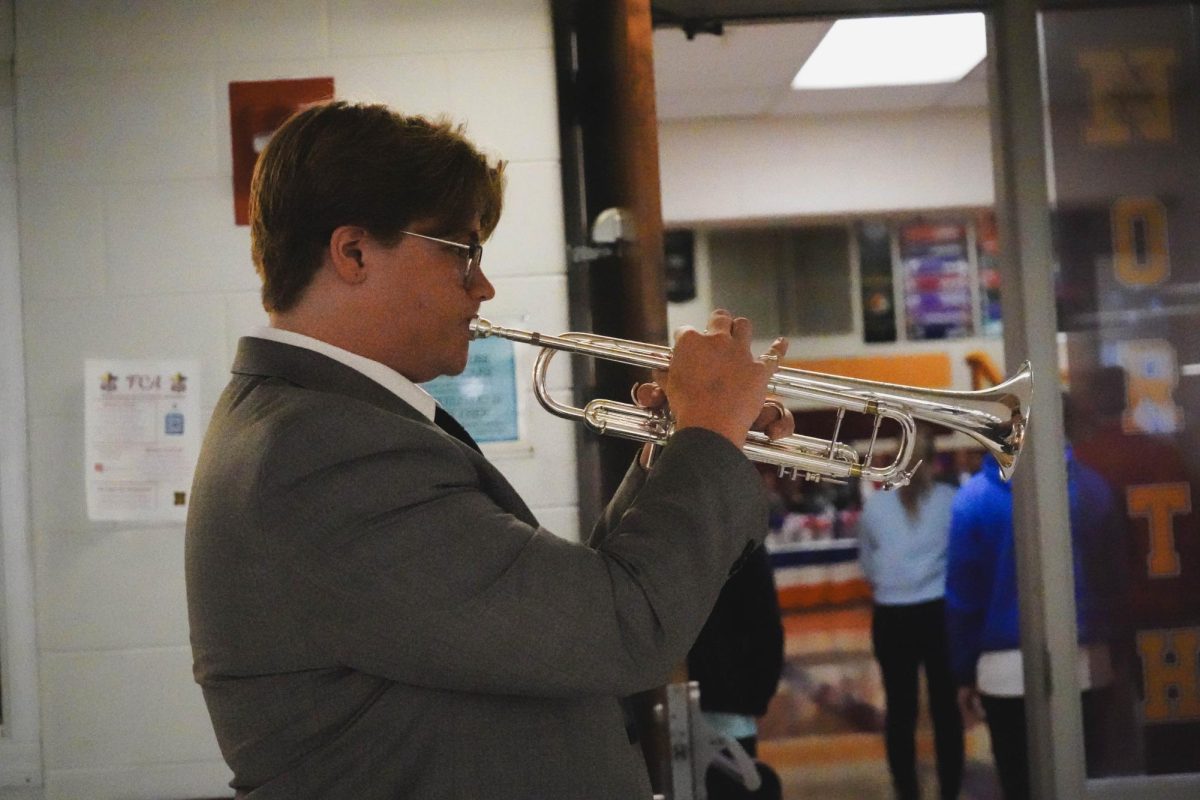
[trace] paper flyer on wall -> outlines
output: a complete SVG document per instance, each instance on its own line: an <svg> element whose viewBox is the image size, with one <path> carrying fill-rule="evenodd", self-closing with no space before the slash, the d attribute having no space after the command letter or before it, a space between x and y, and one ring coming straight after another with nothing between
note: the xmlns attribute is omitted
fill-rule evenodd
<svg viewBox="0 0 1200 800"><path fill-rule="evenodd" d="M88 359L85 363L85 390L86 494L89 519L96 521L184 521L193 473L199 447L198 361L191 360L150 360Z"/></svg>
<svg viewBox="0 0 1200 800"><path fill-rule="evenodd" d="M480 443L511 442L519 440L519 413L516 386L516 363L512 341L496 338L471 341L467 365L462 374L455 376L442 376L424 384L424 388Z"/></svg>

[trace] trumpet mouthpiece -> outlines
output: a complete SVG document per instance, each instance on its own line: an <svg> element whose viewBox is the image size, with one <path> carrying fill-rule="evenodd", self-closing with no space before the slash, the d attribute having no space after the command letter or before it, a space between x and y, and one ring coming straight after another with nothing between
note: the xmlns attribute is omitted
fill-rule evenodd
<svg viewBox="0 0 1200 800"><path fill-rule="evenodd" d="M492 323L481 317L475 317L469 324L469 329L472 340L484 338L491 335L493 328Z"/></svg>

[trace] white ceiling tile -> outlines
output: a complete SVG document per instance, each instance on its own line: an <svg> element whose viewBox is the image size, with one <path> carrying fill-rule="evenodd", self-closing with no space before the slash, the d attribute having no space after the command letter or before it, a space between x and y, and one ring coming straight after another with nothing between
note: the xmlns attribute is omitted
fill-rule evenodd
<svg viewBox="0 0 1200 800"><path fill-rule="evenodd" d="M831 23L804 22L745 25L726 25L721 36L699 34L690 41L679 29L660 29L654 32L655 78L659 90L668 92L740 89L754 87L765 88L788 84L823 36Z"/></svg>
<svg viewBox="0 0 1200 800"><path fill-rule="evenodd" d="M952 108L973 107L984 107L988 105L988 91L986 82L980 81L963 81L949 87L936 104L940 107Z"/></svg>
<svg viewBox="0 0 1200 800"><path fill-rule="evenodd" d="M870 112L891 112L917 109L932 106L945 92L945 85L923 85L851 89L792 91L782 97L771 111L776 116L838 114Z"/></svg>
<svg viewBox="0 0 1200 800"><path fill-rule="evenodd" d="M819 21L725 24L723 35L699 34L691 41L677 28L658 28L654 33L655 76L659 119L668 120L749 116L768 117L875 112L916 111L928 107L979 107L987 104L986 59L957 84L796 92L790 89L791 80L834 21Z"/></svg>
<svg viewBox="0 0 1200 800"><path fill-rule="evenodd" d="M937 104L942 107L956 108L961 107L982 107L988 105L987 60L985 60L960 81L947 87Z"/></svg>
<svg viewBox="0 0 1200 800"><path fill-rule="evenodd" d="M656 98L658 119L662 120L700 118L754 117L766 115L772 107L779 92L775 89L746 88L739 90L715 91L665 94L660 91Z"/></svg>

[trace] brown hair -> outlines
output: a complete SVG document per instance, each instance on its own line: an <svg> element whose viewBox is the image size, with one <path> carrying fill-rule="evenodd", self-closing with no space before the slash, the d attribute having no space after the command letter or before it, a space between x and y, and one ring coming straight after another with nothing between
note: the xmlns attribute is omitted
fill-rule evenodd
<svg viewBox="0 0 1200 800"><path fill-rule="evenodd" d="M932 488L934 484L933 472L936 467L933 459L936 454L936 446L933 430L924 424L918 423L914 432L914 440L913 457L921 462L917 472L913 474L911 481L897 490L902 505L911 519L916 519L920 501Z"/></svg>
<svg viewBox="0 0 1200 800"><path fill-rule="evenodd" d="M310 106L289 118L274 134L256 163L251 185L250 210L252 257L262 282L262 300L266 311L287 311L296 304L320 266L332 232L342 225L360 225L385 245L398 241L402 230L417 220L435 220L441 234L472 227L478 215L483 239L494 230L502 209L504 162L492 162L464 137L462 125L416 116L404 116L382 105L337 101Z"/></svg>

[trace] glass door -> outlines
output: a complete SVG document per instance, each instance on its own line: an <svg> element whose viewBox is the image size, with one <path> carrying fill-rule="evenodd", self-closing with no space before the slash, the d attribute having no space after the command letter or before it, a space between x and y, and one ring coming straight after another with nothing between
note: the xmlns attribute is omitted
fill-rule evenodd
<svg viewBox="0 0 1200 800"><path fill-rule="evenodd" d="M1040 14L1055 286L1066 438L1078 463L1100 477L1112 496L1115 529L1096 535L1073 555L1080 640L1104 645L1096 673L1080 672L1085 760L1090 793L1115 796L1156 786L1195 793L1200 783L1179 777L1200 772L1200 517L1192 508L1200 470L1200 147L1200 93L1197 46L1200 24L1194 2L1045 11ZM1117 776L1175 776L1149 781Z"/></svg>

